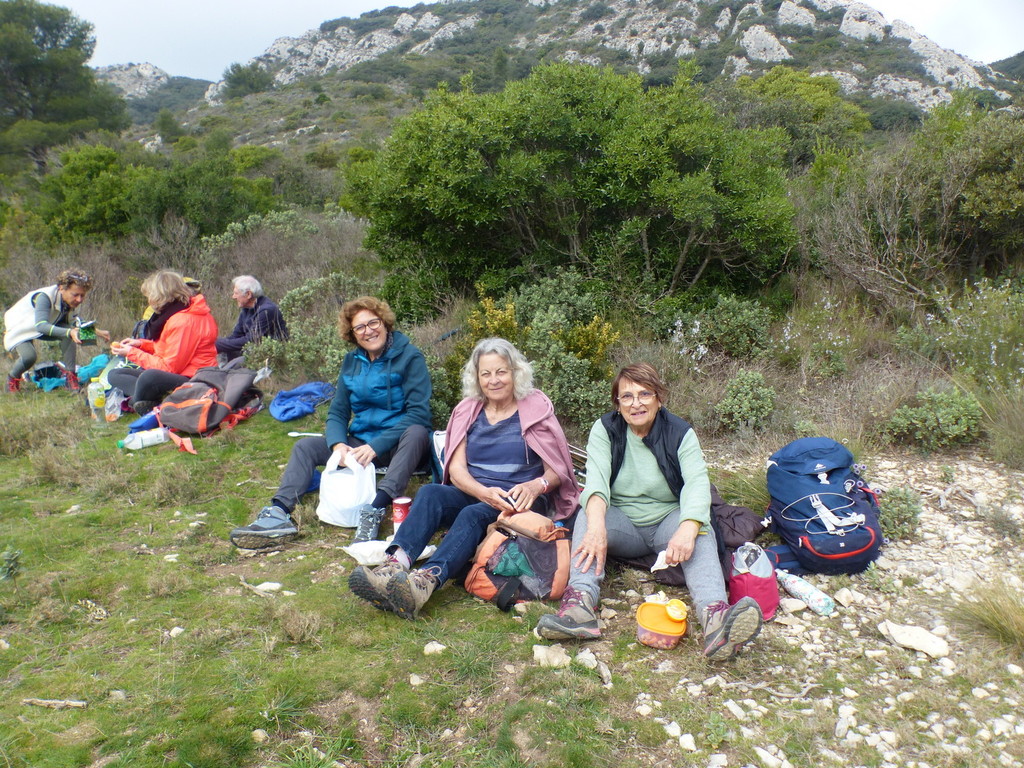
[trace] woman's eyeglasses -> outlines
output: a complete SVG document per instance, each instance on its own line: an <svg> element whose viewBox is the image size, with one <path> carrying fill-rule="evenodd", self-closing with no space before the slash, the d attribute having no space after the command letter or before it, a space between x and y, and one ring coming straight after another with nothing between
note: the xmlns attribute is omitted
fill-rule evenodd
<svg viewBox="0 0 1024 768"><path fill-rule="evenodd" d="M352 331L356 334L362 335L370 331L377 331L381 326L383 321L379 318L376 318L365 323L357 325L352 328Z"/></svg>
<svg viewBox="0 0 1024 768"><path fill-rule="evenodd" d="M635 397L633 393L625 393L616 398L619 404L627 407L632 405L636 399L642 405L650 404L655 398L657 394L645 390L638 393Z"/></svg>

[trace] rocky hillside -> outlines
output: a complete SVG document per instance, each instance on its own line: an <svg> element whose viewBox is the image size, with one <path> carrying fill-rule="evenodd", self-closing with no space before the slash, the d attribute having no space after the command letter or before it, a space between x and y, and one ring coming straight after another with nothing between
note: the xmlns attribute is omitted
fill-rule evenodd
<svg viewBox="0 0 1024 768"><path fill-rule="evenodd" d="M701 67L705 78L757 75L779 63L834 75L846 94L856 97L901 99L926 109L949 100L955 89L976 88L990 91L1001 100L1009 99L1020 84L988 66L946 50L901 21L889 21L869 5L849 0L595 0L475 0L417 6L408 10L392 7L359 16L329 21L297 38L281 38L252 60L273 73L279 85L376 62L380 70L391 68L399 81L403 63L454 54L465 70L491 66L494 57L579 60L590 64L632 68L656 82L670 78L678 58L694 58ZM205 99L216 103L224 84L211 85Z"/></svg>
<svg viewBox="0 0 1024 768"><path fill-rule="evenodd" d="M95 70L97 78L114 86L128 99L136 99L144 97L153 91L168 83L171 77L167 72L149 63L129 63L100 67Z"/></svg>
<svg viewBox="0 0 1024 768"><path fill-rule="evenodd" d="M209 81L174 76L148 62L138 64L132 63L100 67L95 70L97 79L112 85L126 98L133 121L138 124L149 124L162 107L173 111L191 106L201 98L210 85Z"/></svg>

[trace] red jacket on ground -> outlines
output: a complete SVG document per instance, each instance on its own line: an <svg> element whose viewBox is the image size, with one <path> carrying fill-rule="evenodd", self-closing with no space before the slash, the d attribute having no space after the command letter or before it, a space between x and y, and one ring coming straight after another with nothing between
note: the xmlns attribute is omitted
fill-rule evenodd
<svg viewBox="0 0 1024 768"><path fill-rule="evenodd" d="M143 340L140 346L130 348L124 357L145 369L158 369L190 377L194 375L199 368L217 365L216 339L218 335L218 328L204 297L200 294L192 298L189 307L169 317L157 341Z"/></svg>

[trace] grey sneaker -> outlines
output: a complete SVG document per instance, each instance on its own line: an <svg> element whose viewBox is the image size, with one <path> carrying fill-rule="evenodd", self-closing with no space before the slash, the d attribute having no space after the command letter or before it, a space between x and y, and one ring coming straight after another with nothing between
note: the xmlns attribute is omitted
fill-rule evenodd
<svg viewBox="0 0 1024 768"><path fill-rule="evenodd" d="M751 597L743 597L734 605L730 606L723 601L711 604L705 610L703 625L705 637L704 655L710 659L719 660L729 659L736 655L743 646L751 641L758 635L763 623L763 617L759 604Z"/></svg>
<svg viewBox="0 0 1024 768"><path fill-rule="evenodd" d="M372 504L365 504L360 508L359 515L359 521L353 541L355 543L376 540L378 533L380 524L386 511L383 507L379 508L373 507Z"/></svg>
<svg viewBox="0 0 1024 768"><path fill-rule="evenodd" d="M383 564L374 568L360 565L356 567L350 575L348 582L350 590L359 597L365 600L378 609L388 611L393 611L388 595L388 584L396 574L406 570L396 558L389 556Z"/></svg>
<svg viewBox="0 0 1024 768"><path fill-rule="evenodd" d="M416 618L419 611L439 585L437 577L425 570L417 570L410 572L401 571L395 574L387 586L387 591L392 610L401 617L412 620Z"/></svg>
<svg viewBox="0 0 1024 768"><path fill-rule="evenodd" d="M231 543L240 548L247 549L261 549L279 545L292 541L298 536L298 530L288 513L280 507L275 505L268 505L261 509L256 518L251 524L233 529L229 536Z"/></svg>
<svg viewBox="0 0 1024 768"><path fill-rule="evenodd" d="M599 638L601 634L598 617L590 595L567 586L563 593L560 607L557 613L544 615L539 620L535 630L540 637L550 640L558 640L577 639L586 640Z"/></svg>

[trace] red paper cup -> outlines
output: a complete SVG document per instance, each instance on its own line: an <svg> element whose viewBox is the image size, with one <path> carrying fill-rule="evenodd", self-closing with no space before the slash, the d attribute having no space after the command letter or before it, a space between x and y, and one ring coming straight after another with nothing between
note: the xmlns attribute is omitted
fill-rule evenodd
<svg viewBox="0 0 1024 768"><path fill-rule="evenodd" d="M397 533L401 524L407 518L412 500L410 497L400 497L394 499L392 503L392 511L393 517L394 533Z"/></svg>

